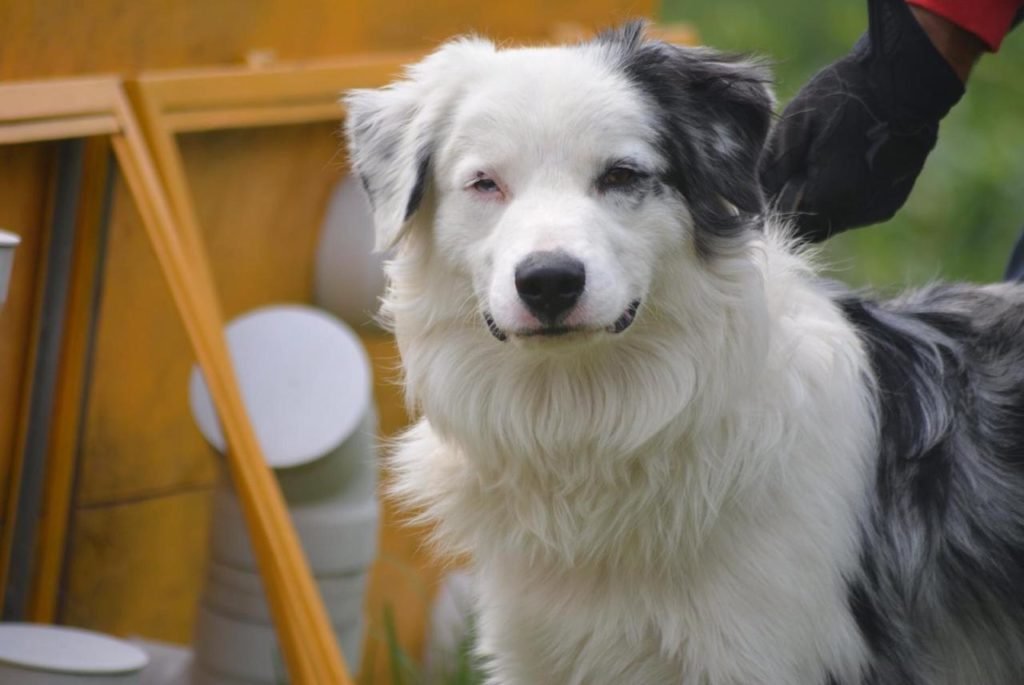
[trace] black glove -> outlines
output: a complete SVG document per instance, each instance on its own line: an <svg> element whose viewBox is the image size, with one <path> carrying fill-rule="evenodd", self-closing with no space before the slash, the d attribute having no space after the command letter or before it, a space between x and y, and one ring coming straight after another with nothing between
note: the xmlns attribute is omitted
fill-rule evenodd
<svg viewBox="0 0 1024 685"><path fill-rule="evenodd" d="M770 138L761 160L761 181L767 197L775 209L795 222L798 237L817 242L849 228L880 222L892 217L905 201L937 137L938 123L963 94L963 84L914 18L903 0L869 0L869 29L847 56L819 72L805 85L783 113Z"/></svg>

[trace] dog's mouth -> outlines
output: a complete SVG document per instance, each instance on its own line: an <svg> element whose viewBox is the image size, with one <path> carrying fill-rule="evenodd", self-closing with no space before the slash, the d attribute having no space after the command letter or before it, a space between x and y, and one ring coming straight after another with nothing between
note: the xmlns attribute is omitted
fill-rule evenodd
<svg viewBox="0 0 1024 685"><path fill-rule="evenodd" d="M634 322L641 304L641 299L635 299L626 309L623 313L613 324L599 329L583 326L569 326L559 325L543 326L538 328L516 331L511 335L521 338L555 338L579 334L591 334L597 332L606 332L612 334L620 334L629 328ZM484 312L483 316L488 329L497 340L504 342L508 340L510 334L499 327L489 312Z"/></svg>
<svg viewBox="0 0 1024 685"><path fill-rule="evenodd" d="M611 333L616 334L623 332L631 326L635 319L641 303L639 298L630 303L630 304L622 315L610 326L606 330Z"/></svg>

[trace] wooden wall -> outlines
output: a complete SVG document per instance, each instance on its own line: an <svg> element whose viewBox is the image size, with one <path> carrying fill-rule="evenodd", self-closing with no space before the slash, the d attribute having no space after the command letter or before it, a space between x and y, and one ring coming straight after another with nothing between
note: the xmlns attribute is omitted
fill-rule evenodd
<svg viewBox="0 0 1024 685"><path fill-rule="evenodd" d="M548 38L556 25L567 22L600 28L624 19L652 15L653 0L526 0L484 3L473 0L446 0L437 3L418 0L137 0L91 0L82 3L65 0L0 1L0 81L84 73L126 73L134 70L239 63L253 50L270 50L283 60L342 55L372 51L425 49L457 33L476 32L501 40L536 40Z"/></svg>
<svg viewBox="0 0 1024 685"><path fill-rule="evenodd" d="M123 181L115 180L93 350L82 410L67 552L56 593L56 614L36 616L120 634L181 642L190 640L196 599L202 582L211 489L220 473L219 461L194 428L187 404L187 377L194 359ZM455 33L472 30L505 40L543 40L565 21L594 27L654 11L652 0L526 0L514 3L323 0L92 1L85 3L39 0L32 2L0 2L0 80L236 63L254 50L271 51L281 59L323 57L361 52L426 48ZM326 198L346 171L335 125L309 125L185 135L179 139L226 314L231 317L259 305L310 300L314 251ZM23 414L27 363L30 359L54 158L53 145L0 147L0 226L22 234L10 300L0 315L0 518L12 484ZM395 608L401 640L415 654L422 648L425 613L443 564L424 549L422 532L398 524L399 515L386 506L380 558L375 567L368 610L372 628L364 665L376 684L388 681L380 624L386 602ZM365 339L377 372L376 390L383 433L396 432L407 421L390 371L397 361L391 340L368 332Z"/></svg>

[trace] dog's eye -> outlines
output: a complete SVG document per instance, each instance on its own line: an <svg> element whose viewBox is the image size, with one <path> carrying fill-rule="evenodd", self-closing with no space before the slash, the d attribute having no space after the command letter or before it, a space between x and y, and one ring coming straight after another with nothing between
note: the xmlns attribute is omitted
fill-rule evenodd
<svg viewBox="0 0 1024 685"><path fill-rule="evenodd" d="M638 183L645 175L641 172L635 169L624 166L613 166L603 173L598 182L598 187L602 191L628 189Z"/></svg>
<svg viewBox="0 0 1024 685"><path fill-rule="evenodd" d="M500 189L496 182L486 177L481 177L471 184L471 187L478 192L490 194L491 193L496 193L500 192Z"/></svg>

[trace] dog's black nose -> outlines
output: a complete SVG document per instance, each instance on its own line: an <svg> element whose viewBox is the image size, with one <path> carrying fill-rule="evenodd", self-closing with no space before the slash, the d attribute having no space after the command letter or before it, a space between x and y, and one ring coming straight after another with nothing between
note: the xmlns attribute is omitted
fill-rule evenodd
<svg viewBox="0 0 1024 685"><path fill-rule="evenodd" d="M515 283L519 296L529 310L533 314L545 324L552 325L575 305L584 290L585 284L585 268L582 262L561 251L543 251L531 253L517 265L515 272Z"/></svg>

